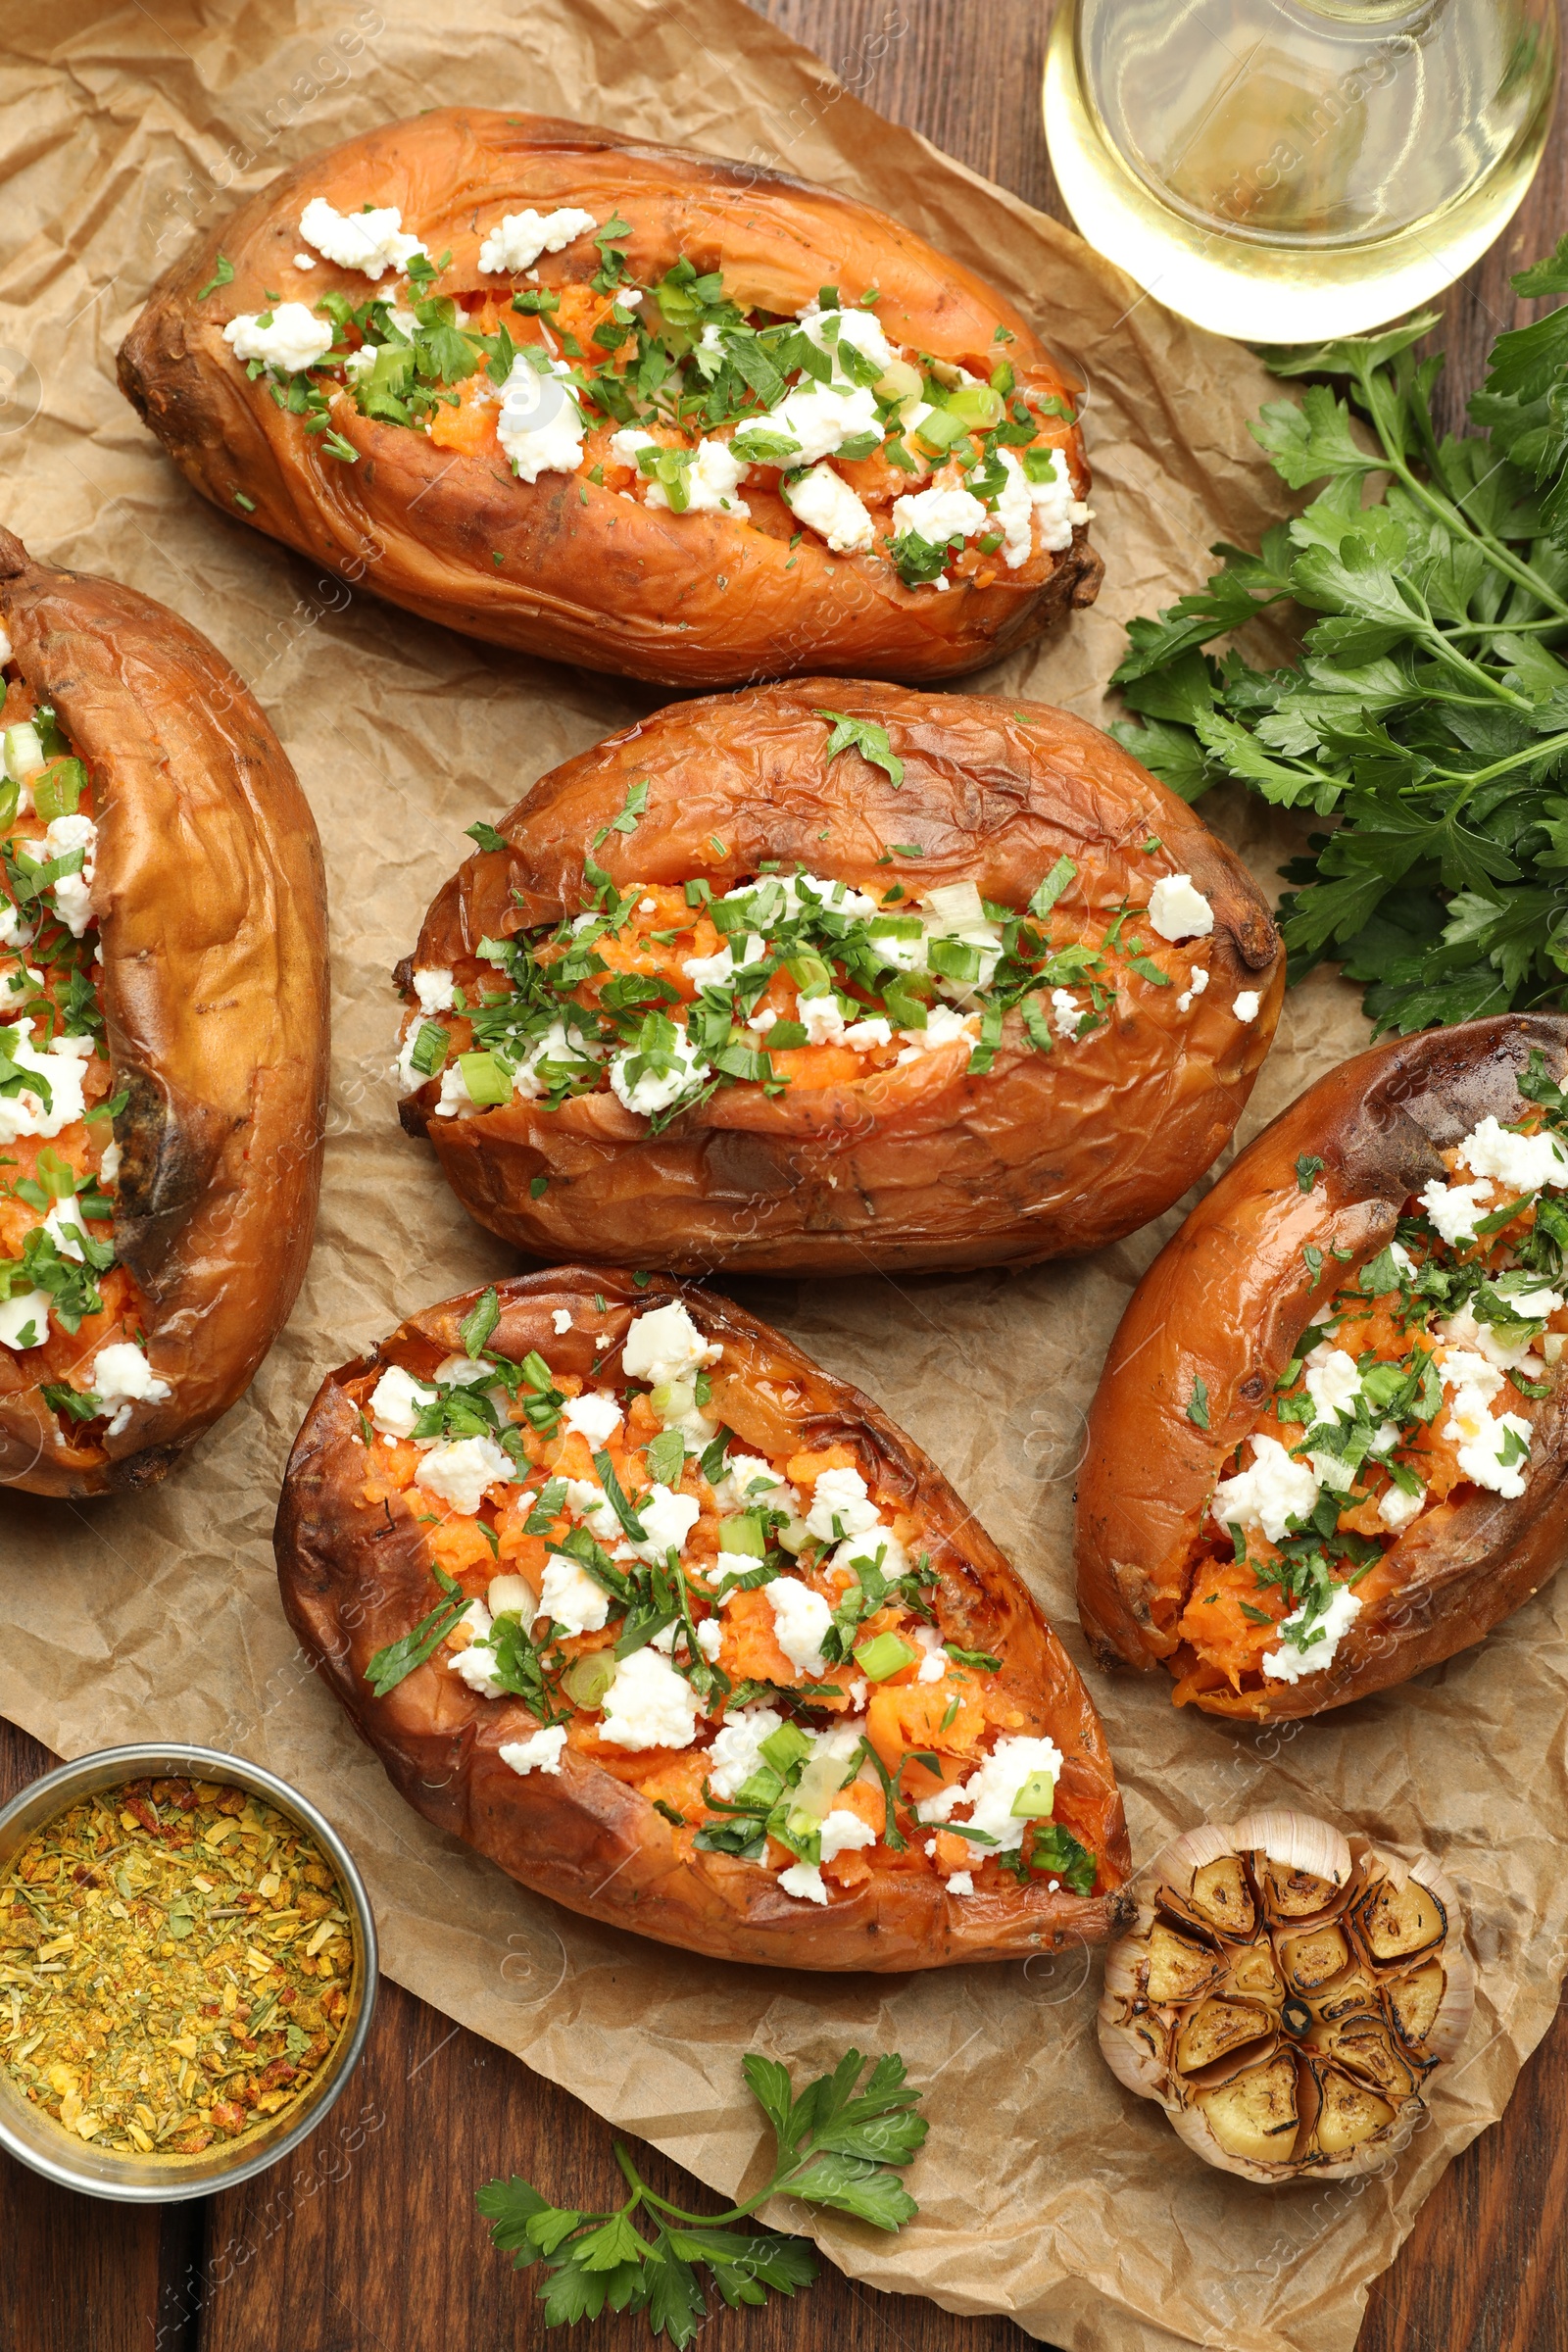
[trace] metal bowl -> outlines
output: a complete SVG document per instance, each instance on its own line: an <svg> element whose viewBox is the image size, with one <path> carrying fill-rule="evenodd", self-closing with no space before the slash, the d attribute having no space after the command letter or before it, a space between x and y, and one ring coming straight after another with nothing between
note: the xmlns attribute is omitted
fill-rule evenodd
<svg viewBox="0 0 1568 2352"><path fill-rule="evenodd" d="M144 2204L189 2199L245 2181L279 2162L316 2130L338 2099L362 2053L372 2015L378 1980L376 1936L368 1896L353 1860L334 1829L307 1799L280 1779L238 1756L191 1744L134 1744L93 1752L35 1781L0 1812L0 1873L35 1832L78 1799L137 1779L174 1776L219 1781L243 1788L295 1819L318 1842L337 1875L350 1914L355 1960L350 2009L335 2046L303 2103L242 2141L211 2147L197 2155L151 2158L117 2153L78 2139L23 2096L7 2074L0 2070L0 2147L60 2185L100 2197Z"/></svg>

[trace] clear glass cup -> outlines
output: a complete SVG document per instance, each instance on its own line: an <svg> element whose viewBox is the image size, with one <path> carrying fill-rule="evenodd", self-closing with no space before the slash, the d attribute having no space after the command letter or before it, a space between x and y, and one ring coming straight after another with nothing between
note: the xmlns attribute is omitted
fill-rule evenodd
<svg viewBox="0 0 1568 2352"><path fill-rule="evenodd" d="M1457 277L1494 240L1522 200L1542 157L1551 121L1558 66L1556 0L1059 0L1048 53L1044 102L1048 143L1061 192L1084 236L1171 308L1220 332L1263 342L1303 342L1366 329L1415 307Z"/></svg>

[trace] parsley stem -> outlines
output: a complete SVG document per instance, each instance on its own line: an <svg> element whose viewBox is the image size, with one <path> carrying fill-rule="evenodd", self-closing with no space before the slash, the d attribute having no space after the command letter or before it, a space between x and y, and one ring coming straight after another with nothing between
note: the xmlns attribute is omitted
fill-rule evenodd
<svg viewBox="0 0 1568 2352"><path fill-rule="evenodd" d="M1473 524L1456 502L1434 492L1410 467L1390 426L1384 387L1378 383L1376 371L1363 365L1355 376L1385 453L1387 465L1413 498L1429 509L1448 528L1462 534L1487 553L1494 564L1563 619L1568 619L1568 602L1529 565L1514 558L1505 543L1484 526Z"/></svg>

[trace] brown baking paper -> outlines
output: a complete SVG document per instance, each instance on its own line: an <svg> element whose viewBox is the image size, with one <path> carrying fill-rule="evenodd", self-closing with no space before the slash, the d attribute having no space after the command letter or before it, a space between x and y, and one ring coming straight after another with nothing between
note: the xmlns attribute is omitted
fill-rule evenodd
<svg viewBox="0 0 1568 2352"><path fill-rule="evenodd" d="M819 177L885 208L1000 282L1083 371L1105 593L1068 633L986 679L1097 713L1126 617L1193 585L1213 540L1253 541L1281 497L1245 426L1269 385L1247 354L1175 321L1066 231L888 123L735 0L467 0L462 12L260 0L244 12L81 7L54 49L61 14L7 0L8 96L0 94L6 230L0 268L2 515L43 558L115 573L200 624L252 683L297 765L323 833L333 910L335 1070L318 1244L299 1308L246 1399L156 1492L82 1507L3 1496L0 1707L60 1753L165 1736L237 1749L297 1782L339 1825L369 1879L392 1976L730 2192L761 2136L738 2065L750 2047L814 2072L855 2044L904 2052L932 2125L912 2177L921 2218L895 2240L838 2219L784 2213L858 2278L966 2312L1003 2311L1061 2346L1142 2352L1175 2343L1327 2352L1352 2344L1369 2279L1388 2263L1445 2163L1496 2115L1556 2004L1568 1888L1560 1868L1568 1590L1549 1591L1451 1666L1318 1724L1242 1731L1172 1710L1165 1679L1107 1681L1087 1665L1071 1608L1070 1497L1086 1404L1118 1312L1175 1215L1091 1260L1013 1275L746 1286L746 1298L884 1404L935 1456L1036 1590L1090 1678L1117 1758L1139 1857L1179 1829L1257 1803L1291 1803L1443 1855L1471 1903L1482 1992L1471 2040L1438 2091L1428 2128L1386 2178L1265 2192L1204 2168L1103 2069L1093 2034L1100 1961L1090 1953L900 1979L817 1978L720 1966L598 1928L523 1891L406 1810L295 1650L277 1603L269 1537L287 1446L319 1378L416 1307L513 1269L508 1251L467 1221L394 1116L391 970L475 817L497 817L538 773L658 702L649 691L472 646L334 582L189 493L114 387L114 351L160 269L278 168L391 116L474 99L589 120ZM1365 1037L1351 991L1322 975L1294 997L1246 1132ZM1256 804L1206 809L1271 877L1281 845ZM893 10L841 71L867 94L908 21Z"/></svg>

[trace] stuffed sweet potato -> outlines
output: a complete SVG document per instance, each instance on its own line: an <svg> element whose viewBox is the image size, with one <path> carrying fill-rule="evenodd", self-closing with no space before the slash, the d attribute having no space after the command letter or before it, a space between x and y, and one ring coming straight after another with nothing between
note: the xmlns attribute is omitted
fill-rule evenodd
<svg viewBox="0 0 1568 2352"><path fill-rule="evenodd" d="M939 681L975 669L1095 597L1102 567L1086 542L1088 472L1068 383L1021 314L989 287L882 215L818 186L542 117L447 108L380 127L284 173L162 278L120 354L122 386L194 485L218 505L396 604L487 641L669 684L711 687L808 669Z"/></svg>
<svg viewBox="0 0 1568 2352"><path fill-rule="evenodd" d="M603 1921L725 1959L821 1969L893 1971L1010 1957L1101 1936L1120 1919L1129 1849L1111 1765L1088 1693L1025 1588L935 1468L872 1403L734 1304L658 1279L566 1267L434 1306L322 1384L291 1453L275 1534L279 1578L290 1622L411 1804L537 1890Z"/></svg>
<svg viewBox="0 0 1568 2352"><path fill-rule="evenodd" d="M1555 1571L1568 1545L1568 1424L1562 1352L1568 1326L1568 1102L1559 1089L1568 1055L1568 1017L1537 1014L1496 1018L1398 1040L1354 1058L1313 1086L1242 1153L1151 1267L1125 1310L1092 1410L1078 1503L1078 1603L1085 1632L1102 1662L1167 1668L1177 1702L1255 1721L1311 1715L1397 1683L1478 1642Z"/></svg>
<svg viewBox="0 0 1568 2352"><path fill-rule="evenodd" d="M0 531L0 654L4 772L0 785L0 1483L62 1496L146 1484L242 1394L292 1305L310 1247L319 1176L326 1071L325 910L320 854L312 817L284 753L245 688L209 643L166 609L119 584L35 564L11 534Z"/></svg>
<svg viewBox="0 0 1568 2352"><path fill-rule="evenodd" d="M463 1202L490 1229L538 1256L589 1255L625 1264L832 1272L1020 1262L1098 1248L1157 1214L1208 1166L1229 1137L1272 1038L1284 967L1265 903L1239 860L1125 752L1085 723L1042 705L810 679L675 708L594 747L542 779L444 887L400 976L408 1005L399 1065L405 1127L427 1135Z"/></svg>

